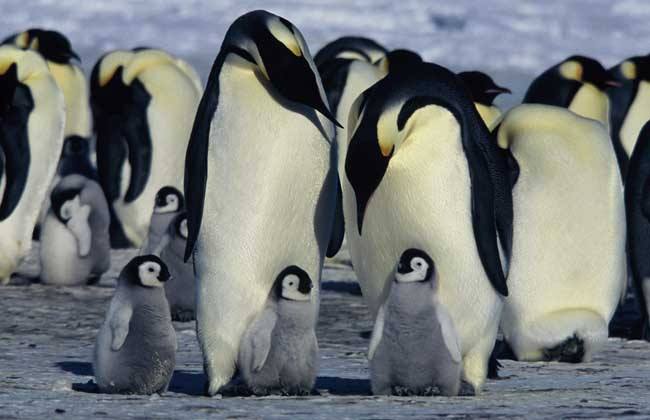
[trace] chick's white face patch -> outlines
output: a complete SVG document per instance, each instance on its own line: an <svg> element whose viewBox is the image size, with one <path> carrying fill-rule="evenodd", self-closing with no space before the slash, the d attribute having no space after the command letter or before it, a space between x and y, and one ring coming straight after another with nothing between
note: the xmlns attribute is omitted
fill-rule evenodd
<svg viewBox="0 0 650 420"><path fill-rule="evenodd" d="M142 285L148 287L162 287L163 283L158 280L161 269L160 265L155 262L150 261L144 263L139 266L139 277Z"/></svg>
<svg viewBox="0 0 650 420"><path fill-rule="evenodd" d="M291 274L285 277L282 281L282 297L289 300L298 301L306 301L310 300L310 293L304 294L299 291L300 280L298 276Z"/></svg>
<svg viewBox="0 0 650 420"><path fill-rule="evenodd" d="M412 271L405 273L396 272L396 280L401 283L413 282L417 282L426 280L427 272L429 268L429 264L421 257L414 257L410 262L410 267Z"/></svg>
<svg viewBox="0 0 650 420"><path fill-rule="evenodd" d="M179 201L178 197L174 194L170 194L165 197L166 203L164 206L154 207L154 213L161 214L174 212L178 211L179 207Z"/></svg>

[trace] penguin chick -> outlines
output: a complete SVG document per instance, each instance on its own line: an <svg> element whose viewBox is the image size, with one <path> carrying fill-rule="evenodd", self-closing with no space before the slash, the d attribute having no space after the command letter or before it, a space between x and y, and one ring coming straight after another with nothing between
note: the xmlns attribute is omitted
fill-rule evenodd
<svg viewBox="0 0 650 420"><path fill-rule="evenodd" d="M109 269L110 265L109 214L108 205L101 188L96 182L81 175L74 174L62 178L50 195L51 206L45 218L42 229L40 253L41 269L41 279L45 284L66 285L79 285L91 282Z"/></svg>
<svg viewBox="0 0 650 420"><path fill-rule="evenodd" d="M161 246L161 241L167 232L171 222L184 210L184 199L183 195L179 190L172 186L164 186L156 193L155 201L150 223L148 235L140 251L140 255L151 254L159 255L164 245Z"/></svg>
<svg viewBox="0 0 650 420"><path fill-rule="evenodd" d="M311 392L316 378L318 358L318 347L315 331L316 316L315 299L312 293L313 284L308 274L302 269L296 266L289 266L278 275L265 307L249 326L242 339L238 360L238 364L243 380L255 395L265 395L271 393L280 393L286 395L306 395Z"/></svg>
<svg viewBox="0 0 650 420"><path fill-rule="evenodd" d="M373 331L368 357L370 361L371 384L373 393L378 395L399 394L432 395L438 389L441 394L448 396L456 396L460 390L461 358L459 339L450 316L437 299L438 286L435 275L434 264L430 256L418 249L408 249L401 255L395 276L386 301L379 310Z"/></svg>
<svg viewBox="0 0 650 420"><path fill-rule="evenodd" d="M170 280L170 274L166 265L157 257L152 255L134 257L120 273L117 286L104 322L99 331L95 345L93 366L96 382L100 391L104 393L147 394L166 392L171 379L175 364L175 355L177 347L176 337L163 287L164 282Z"/></svg>
<svg viewBox="0 0 650 420"><path fill-rule="evenodd" d="M170 308L172 320L182 322L188 322L195 319L196 286L193 266L191 262L184 262L184 254L188 236L187 219L187 214L184 212L177 216L170 225L167 232L163 237L160 246L162 250L160 256L166 263L174 281L165 283L165 292Z"/></svg>

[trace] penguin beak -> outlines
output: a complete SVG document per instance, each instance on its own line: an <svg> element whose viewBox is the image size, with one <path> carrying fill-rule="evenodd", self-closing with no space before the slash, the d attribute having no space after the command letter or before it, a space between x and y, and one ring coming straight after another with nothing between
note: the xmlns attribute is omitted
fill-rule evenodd
<svg viewBox="0 0 650 420"><path fill-rule="evenodd" d="M499 94L512 94L511 90L505 87L501 87L497 85L493 86L495 87L488 88L485 92L485 93L498 95Z"/></svg>
<svg viewBox="0 0 650 420"><path fill-rule="evenodd" d="M622 86L622 85L619 81L611 79L610 80L606 80L604 84L605 84L606 87L612 87L617 88Z"/></svg>
<svg viewBox="0 0 650 420"><path fill-rule="evenodd" d="M79 63L81 63L81 59L77 53L73 50L70 50L69 53L70 58L76 59L75 60Z"/></svg>

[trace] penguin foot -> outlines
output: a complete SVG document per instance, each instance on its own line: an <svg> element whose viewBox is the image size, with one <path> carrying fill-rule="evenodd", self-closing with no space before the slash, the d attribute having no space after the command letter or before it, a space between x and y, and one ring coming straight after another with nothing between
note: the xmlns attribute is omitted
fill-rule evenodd
<svg viewBox="0 0 650 420"><path fill-rule="evenodd" d="M414 394L413 393L409 388L401 386L393 386L392 389L392 394L396 396L404 397L409 396L413 396Z"/></svg>
<svg viewBox="0 0 650 420"><path fill-rule="evenodd" d="M176 308L174 308L171 312L172 319L173 321L182 322L190 322L194 320L195 320L195 314L193 310L188 310Z"/></svg>
<svg viewBox="0 0 650 420"><path fill-rule="evenodd" d="M473 385L463 380L462 382L461 380L461 385L458 394L460 396L476 396L476 391Z"/></svg>
<svg viewBox="0 0 650 420"><path fill-rule="evenodd" d="M488 363L488 373L487 375L488 379L500 379L498 371L502 366L500 362L497 359L495 352L493 350L493 352L490 357Z"/></svg>
<svg viewBox="0 0 650 420"><path fill-rule="evenodd" d="M86 284L90 286L91 285L95 285L100 282L99 281L101 277L101 275L92 275L87 279Z"/></svg>
<svg viewBox="0 0 650 420"><path fill-rule="evenodd" d="M292 387L290 388L282 389L281 394L284 396L307 396L311 395L311 390L299 387Z"/></svg>
<svg viewBox="0 0 650 420"><path fill-rule="evenodd" d="M372 335L372 331L370 330L366 331L363 331L359 333L359 336L364 339L370 339Z"/></svg>
<svg viewBox="0 0 650 420"><path fill-rule="evenodd" d="M543 350L544 360L549 361L557 361L567 363L581 363L585 354L584 341L575 334L573 336L566 339L565 341L554 347Z"/></svg>

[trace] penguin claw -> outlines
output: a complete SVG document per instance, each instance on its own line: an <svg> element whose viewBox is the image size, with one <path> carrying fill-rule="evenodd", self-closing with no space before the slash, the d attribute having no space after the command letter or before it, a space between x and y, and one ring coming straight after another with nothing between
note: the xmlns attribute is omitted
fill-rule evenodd
<svg viewBox="0 0 650 420"><path fill-rule="evenodd" d="M575 334L573 336L568 338L564 341L556 346L551 348L544 349L543 353L545 361L556 361L568 363L580 363L584 357L585 353L584 345L584 341Z"/></svg>

